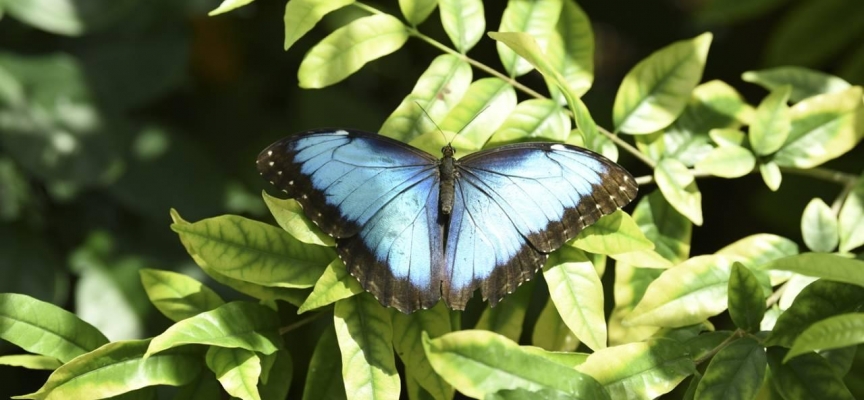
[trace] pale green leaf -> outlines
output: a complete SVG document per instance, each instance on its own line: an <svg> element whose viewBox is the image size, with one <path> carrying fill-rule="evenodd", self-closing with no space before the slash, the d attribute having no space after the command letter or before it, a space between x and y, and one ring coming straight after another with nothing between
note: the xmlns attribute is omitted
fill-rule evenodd
<svg viewBox="0 0 864 400"><path fill-rule="evenodd" d="M767 365L767 359L763 345L751 338L745 337L737 340L722 349L713 357L697 387L695 394L696 398L707 400L750 399L754 398L763 381Z"/></svg>
<svg viewBox="0 0 864 400"><path fill-rule="evenodd" d="M425 21L434 10L438 4L438 0L399 0L399 6L403 15L412 26L416 26Z"/></svg>
<svg viewBox="0 0 864 400"><path fill-rule="evenodd" d="M667 327L679 327L699 323L726 310L727 304L727 289L732 262L729 258L718 255L707 255L694 257L672 268L666 270L650 284L640 302L624 321L627 325L649 325Z"/></svg>
<svg viewBox="0 0 864 400"><path fill-rule="evenodd" d="M780 310L788 310L792 305L797 297L805 288L818 279L818 278L808 276L784 271L776 271L779 272L784 272L790 275L783 285L784 289L777 304Z"/></svg>
<svg viewBox="0 0 864 400"><path fill-rule="evenodd" d="M446 116L440 123L440 128L444 131L459 132L459 136L466 139L476 145L470 150L479 150L500 126L517 105L517 99L516 92L512 85L498 78L491 77L477 80L471 83L461 100Z"/></svg>
<svg viewBox="0 0 864 400"><path fill-rule="evenodd" d="M336 83L346 78L363 67L366 63L396 51L404 45L408 38L408 31L401 21L389 14L378 14L360 18L333 32L310 50L303 59L298 72L299 85L303 88L322 88Z"/></svg>
<svg viewBox="0 0 864 400"><path fill-rule="evenodd" d="M601 217L598 221L584 229L569 245L592 253L603 254L615 254L654 249L654 244L646 238L631 216L619 209L612 213Z"/></svg>
<svg viewBox="0 0 864 400"><path fill-rule="evenodd" d="M809 97L821 94L838 92L848 89L851 85L841 78L819 71L797 66L783 66L779 67L756 71L749 71L742 74L742 80L757 84L769 90L774 90L786 85L790 85L792 90L788 99L793 102L797 102Z"/></svg>
<svg viewBox="0 0 864 400"><path fill-rule="evenodd" d="M817 253L803 253L801 254L782 258L768 263L761 266L760 269L769 270L778 270L789 271L834 281L847 283L864 286L864 261L846 258L831 254Z"/></svg>
<svg viewBox="0 0 864 400"><path fill-rule="evenodd" d="M676 340L660 338L638 343L632 343L599 350L589 356L587 360L575 369L596 378L605 388L612 399L632 398L637 399L653 399L672 390L685 378L695 372L695 366L687 353L687 348Z"/></svg>
<svg viewBox="0 0 864 400"><path fill-rule="evenodd" d="M778 347L768 347L767 354L771 380L774 389L781 394L783 399L816 399L853 400L854 397L844 383L842 378L837 375L832 367L826 359L814 353L802 355L784 363L783 360L788 350Z"/></svg>
<svg viewBox="0 0 864 400"><path fill-rule="evenodd" d="M23 354L18 355L8 355L0 356L0 365L20 367L36 370L54 370L63 365L60 361L55 358L41 355Z"/></svg>
<svg viewBox="0 0 864 400"><path fill-rule="evenodd" d="M411 92L390 115L379 130L380 134L391 137L404 142L409 142L425 132L437 131L435 123L444 119L453 107L457 105L468 89L472 79L472 73L470 65L456 56L450 55L440 55L434 60L418 80ZM440 152L440 147L432 149L422 148L430 152Z"/></svg>
<svg viewBox="0 0 864 400"><path fill-rule="evenodd" d="M589 354L585 353L557 351L548 351L539 347L531 346L520 346L520 349L530 354L538 355L546 359L568 367L573 368L585 362Z"/></svg>
<svg viewBox="0 0 864 400"><path fill-rule="evenodd" d="M223 299L211 289L200 282L186 275L174 272L151 269L141 269L139 272L142 284L152 304L164 315L175 322L216 308L224 304Z"/></svg>
<svg viewBox="0 0 864 400"><path fill-rule="evenodd" d="M531 391L548 390L570 395L574 399L609 399L608 395L596 380L573 369L521 349L517 344L500 335L491 332L478 330L467 330L447 334L436 339L430 339L424 335L423 345L435 371L462 393L472 398L483 398L487 395L501 390L522 388Z"/></svg>
<svg viewBox="0 0 864 400"><path fill-rule="evenodd" d="M772 191L777 191L781 185L782 179L782 175L781 171L779 167L775 162L769 161L770 162L760 163L759 166L760 173L767 187Z"/></svg>
<svg viewBox="0 0 864 400"><path fill-rule="evenodd" d="M325 246L335 246L335 240L331 237L320 230L303 212L302 206L294 199L282 199L274 197L262 191L262 195L266 204L277 223L294 238L304 243Z"/></svg>
<svg viewBox="0 0 864 400"><path fill-rule="evenodd" d="M540 50L545 50L549 38L556 26L560 16L563 4L563 0L537 0L533 1L515 0L509 0L503 14L498 31L503 32L519 32L526 33L536 39ZM532 69L531 65L519 56L509 47L501 42L496 43L499 56L505 70L512 77L523 75Z"/></svg>
<svg viewBox="0 0 864 400"><path fill-rule="evenodd" d="M284 49L287 50L302 37L307 33L327 14L335 10L354 3L354 0L291 0L286 2L284 17L284 28L285 32Z"/></svg>
<svg viewBox="0 0 864 400"><path fill-rule="evenodd" d="M257 383L261 373L261 360L254 352L239 348L209 347L205 359L207 365L214 373L224 389L230 395L245 400L261 400L257 387Z"/></svg>
<svg viewBox="0 0 864 400"><path fill-rule="evenodd" d="M604 300L602 284L593 264L582 251L565 246L551 256L544 269L544 277L548 285L550 297L564 322L580 341L593 350L598 350L606 347L607 335L604 311Z"/></svg>
<svg viewBox="0 0 864 400"><path fill-rule="evenodd" d="M551 34L546 53L554 70L559 71L567 85L574 90L574 95L578 97L585 93L591 86L594 76L594 36L589 18L574 0L565 0L561 12L555 31ZM550 91L556 99L562 99L557 85L553 83L550 87Z"/></svg>
<svg viewBox="0 0 864 400"><path fill-rule="evenodd" d="M659 269L637 268L623 262L618 262L615 266L615 275L614 292L615 306L608 320L608 330L609 342L611 346L641 341L648 338L661 328L646 325L636 326L624 325L623 320L627 318L643 297L648 287L663 271Z"/></svg>
<svg viewBox="0 0 864 400"><path fill-rule="evenodd" d="M332 326L328 326L320 336L313 352L309 365L303 392L303 400L312 400L325 399L338 400L347 399L345 388L342 377L340 350L335 331Z"/></svg>
<svg viewBox="0 0 864 400"><path fill-rule="evenodd" d="M574 352L581 342L579 340L569 328L560 316L552 299L549 298L537 319L532 332L531 344L549 351Z"/></svg>
<svg viewBox="0 0 864 400"><path fill-rule="evenodd" d="M701 226L703 222L701 203L701 193L692 174L683 163L675 159L665 158L657 164L654 174L655 180L660 190L668 202L679 212L685 216L697 226Z"/></svg>
<svg viewBox="0 0 864 400"><path fill-rule="evenodd" d="M777 88L764 98L756 110L755 117L749 128L749 141L755 153L759 155L768 155L780 149L788 137L791 125L789 108L787 104L791 91L791 86L785 85Z"/></svg>
<svg viewBox="0 0 864 400"><path fill-rule="evenodd" d="M98 330L73 314L54 305L25 295L12 293L2 293L0 297L0 338L9 342L29 352L54 358L64 363L108 343L108 339Z"/></svg>
<svg viewBox="0 0 864 400"><path fill-rule="evenodd" d="M660 254L653 250L642 250L630 252L614 254L608 255L617 261L622 262L642 268L658 268L665 269L674 266L672 262L665 258Z"/></svg>
<svg viewBox="0 0 864 400"><path fill-rule="evenodd" d="M522 141L538 140L564 142L569 134L571 127L571 122L564 109L553 100L543 99L531 99L519 103L489 140L486 146L490 147Z"/></svg>
<svg viewBox="0 0 864 400"><path fill-rule="evenodd" d="M335 257L333 250L326 247L307 244L299 241L283 230L267 224L233 215L225 215L207 219L190 224L175 223L170 227L180 235L181 239L191 254L198 256L212 269L224 276L260 285L293 288L304 288L311 287L323 272L325 268Z"/></svg>
<svg viewBox="0 0 864 400"><path fill-rule="evenodd" d="M208 16L213 16L228 12L246 5L254 1L255 0L223 0L219 6L208 13Z"/></svg>
<svg viewBox="0 0 864 400"><path fill-rule="evenodd" d="M813 351L817 351L841 348L864 343L864 313L849 313L830 317L812 324L797 337L785 358L784 362L798 355Z"/></svg>
<svg viewBox="0 0 864 400"><path fill-rule="evenodd" d="M322 275L315 285L312 292L298 309L298 314L334 303L339 300L364 292L357 279L350 275L342 261L338 258L333 260L327 267Z"/></svg>
<svg viewBox="0 0 864 400"><path fill-rule="evenodd" d="M654 244L654 250L668 260L674 263L685 261L689 256L692 231L692 225L689 220L666 201L661 192L656 190L640 200L633 212L633 218L648 240Z"/></svg>
<svg viewBox="0 0 864 400"><path fill-rule="evenodd" d="M456 49L461 53L467 53L481 38L485 30L485 20L483 2L480 0L439 0L439 7L442 25L445 31Z"/></svg>
<svg viewBox="0 0 864 400"><path fill-rule="evenodd" d="M804 241L809 249L816 252L832 252L837 246L839 241L838 230L838 222L836 217L829 206L821 198L813 198L808 204L805 209L801 221L801 230Z"/></svg>
<svg viewBox="0 0 864 400"><path fill-rule="evenodd" d="M393 334L393 346L405 365L406 373L411 376L432 398L442 400L452 399L453 389L443 378L436 374L426 356L422 341L422 333L424 332L433 338L451 332L449 310L443 302L439 302L436 306L430 309L418 311L408 315L396 311L392 312Z"/></svg>
<svg viewBox="0 0 864 400"><path fill-rule="evenodd" d="M203 344L231 348L240 348L265 354L271 354L278 350L282 341L278 333L279 323L278 317L274 311L264 306L249 302L239 301L226 304L216 309L199 314L176 323L159 335L152 339L147 352L148 356L176 347L191 344Z"/></svg>
<svg viewBox="0 0 864 400"><path fill-rule="evenodd" d="M181 386L193 381L200 374L201 364L200 355L174 351L164 353L145 358L145 352L148 346L149 340L110 342L97 349L67 362L52 373L42 387L37 392L27 395L14 397L29 399L99 399L115 396L148 386L162 385Z"/></svg>
<svg viewBox="0 0 864 400"><path fill-rule="evenodd" d="M390 311L382 306L370 294L362 294L338 301L335 306L334 317L337 337L342 358L342 372L345 390L352 398L375 399L398 399L400 392L400 379L396 368L392 345L393 333Z"/></svg>
<svg viewBox="0 0 864 400"><path fill-rule="evenodd" d="M774 328L765 340L765 345L791 347L798 336L812 324L829 317L857 311L864 305L864 288L859 286L823 280L817 280L802 290L790 307L780 315L775 324Z"/></svg>
<svg viewBox="0 0 864 400"><path fill-rule="evenodd" d="M716 254L726 256L742 263L751 268L753 268L774 260L788 256L798 254L798 245L792 240L779 236L771 234L755 234L741 239L717 251Z"/></svg>
<svg viewBox="0 0 864 400"><path fill-rule="evenodd" d="M766 302L762 287L755 275L746 267L736 261L733 265L728 284L728 307L730 316L734 324L740 329L750 332L757 332L764 315Z"/></svg>
<svg viewBox="0 0 864 400"><path fill-rule="evenodd" d="M727 146L742 146L745 140L745 136L742 130L730 128L722 128L718 129L711 129L709 132L709 136L717 145L722 147Z"/></svg>
<svg viewBox="0 0 864 400"><path fill-rule="evenodd" d="M695 164L696 169L707 172L715 176L726 178L736 178L744 176L750 173L756 167L756 158L751 151L743 147L730 145L715 148L702 159Z"/></svg>
<svg viewBox="0 0 864 400"><path fill-rule="evenodd" d="M692 92L701 79L705 62L712 37L709 32L692 39L677 42L657 51L637 64L625 77L617 93L613 110L613 119L617 131L633 134L648 134L664 128L673 122L684 110Z"/></svg>
<svg viewBox="0 0 864 400"><path fill-rule="evenodd" d="M839 232L840 246L839 250L842 252L848 252L864 244L864 177L858 179L855 185L844 202L839 214Z"/></svg>
<svg viewBox="0 0 864 400"><path fill-rule="evenodd" d="M476 324L474 328L491 331L495 332L516 342L521 336L526 313L533 291L534 281L526 281L511 294L507 296L498 304L494 307L487 305Z"/></svg>
<svg viewBox="0 0 864 400"><path fill-rule="evenodd" d="M791 128L787 141L779 151L774 154L773 161L779 165L800 168L812 168L841 155L852 149L864 136L864 107L862 107L862 87L856 86L843 91L815 96L804 100L794 105L790 110Z"/></svg>

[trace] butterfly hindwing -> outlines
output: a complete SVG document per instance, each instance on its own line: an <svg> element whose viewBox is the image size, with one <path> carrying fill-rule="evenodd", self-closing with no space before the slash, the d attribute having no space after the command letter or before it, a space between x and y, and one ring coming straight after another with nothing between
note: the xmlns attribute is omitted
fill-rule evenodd
<svg viewBox="0 0 864 400"><path fill-rule="evenodd" d="M391 139L373 134L355 131L338 130L313 132L284 139L263 150L257 161L259 172L276 186L300 202L306 215L326 233L337 238L337 251L351 274L383 304L408 312L421 307L431 307L440 298L442 227L438 215L438 179L437 159L426 153Z"/></svg>
<svg viewBox="0 0 864 400"><path fill-rule="evenodd" d="M576 236L585 227L631 201L636 195L637 187L631 175L618 165L596 154L577 147L551 143L524 143L499 147L470 155L458 160L457 196L448 232L445 256L446 264L444 294L450 305L461 306L475 288L480 287L484 296L493 304L532 276L543 264L548 254Z"/></svg>

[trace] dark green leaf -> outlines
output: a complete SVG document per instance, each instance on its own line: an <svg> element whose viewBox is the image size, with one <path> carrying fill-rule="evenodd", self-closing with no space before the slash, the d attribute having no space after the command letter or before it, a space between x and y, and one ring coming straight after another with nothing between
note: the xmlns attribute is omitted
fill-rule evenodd
<svg viewBox="0 0 864 400"><path fill-rule="evenodd" d="M805 288L797 297L791 307L781 314L776 323L773 330L765 340L765 344L769 346L777 345L787 347L791 347L798 336L806 329L814 323L829 317L855 311L864 305L864 288L859 286L823 280L817 280Z"/></svg>
<svg viewBox="0 0 864 400"><path fill-rule="evenodd" d="M740 263L734 262L728 285L728 307L731 318L737 327L749 332L755 332L759 331L760 323L764 316L765 307L765 300L762 287L757 279L749 269Z"/></svg>
<svg viewBox="0 0 864 400"><path fill-rule="evenodd" d="M782 363L787 351L778 347L770 347L767 351L767 356L774 388L786 399L823 399L850 400L854 398L839 376L838 377L828 361L815 353L807 354L795 358L786 363Z"/></svg>
<svg viewBox="0 0 864 400"><path fill-rule="evenodd" d="M753 399L763 382L767 365L767 361L764 347L758 342L751 338L742 338L733 342L724 348L715 355L708 366L695 392L696 398L708 400L713 399L723 400L730 399L737 399L746 400Z"/></svg>
<svg viewBox="0 0 864 400"><path fill-rule="evenodd" d="M303 395L303 400L312 400L325 399L338 400L347 398L342 377L341 358L339 354L340 350L335 331L332 326L328 326L321 335L316 345L308 368Z"/></svg>

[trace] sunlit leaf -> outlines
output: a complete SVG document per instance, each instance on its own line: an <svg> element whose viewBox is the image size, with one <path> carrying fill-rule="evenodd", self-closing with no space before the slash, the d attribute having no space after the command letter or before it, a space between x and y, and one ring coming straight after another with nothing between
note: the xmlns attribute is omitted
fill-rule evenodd
<svg viewBox="0 0 864 400"><path fill-rule="evenodd" d="M403 15L408 22L413 26L418 25L425 21L434 10L439 2L436 0L399 0L399 5Z"/></svg>
<svg viewBox="0 0 864 400"><path fill-rule="evenodd" d="M617 131L633 134L648 134L664 128L673 122L685 108L692 92L701 79L704 66L712 36L709 32L690 40L679 41L655 52L647 58L639 62L625 77L618 91L613 110L613 119Z"/></svg>
<svg viewBox="0 0 864 400"><path fill-rule="evenodd" d="M206 364L215 374L225 391L232 396L245 400L260 400L261 398L256 386L261 373L261 360L255 353L245 349L237 348L210 347L206 354Z"/></svg>
<svg viewBox="0 0 864 400"><path fill-rule="evenodd" d="M213 16L225 13L241 7L251 3L255 0L223 0L219 6L208 13L208 16Z"/></svg>
<svg viewBox="0 0 864 400"><path fill-rule="evenodd" d="M575 335L566 324L559 314L551 297L546 303L539 316L534 326L531 343L535 346L551 351L557 351L570 352L575 351L580 343L579 339Z"/></svg>
<svg viewBox="0 0 864 400"><path fill-rule="evenodd" d="M739 129L727 128L721 128L719 129L711 129L709 132L709 136L719 147L732 146L741 146L744 144L745 136Z"/></svg>
<svg viewBox="0 0 864 400"><path fill-rule="evenodd" d="M369 294L362 294L338 301L335 306L334 317L337 337L342 358L342 374L344 381L345 392L349 394L351 398L398 399L400 392L400 380L395 364L392 345L393 332L390 311L382 306Z"/></svg>
<svg viewBox="0 0 864 400"><path fill-rule="evenodd" d="M553 254L544 269L544 277L549 288L550 297L563 321L582 343L594 350L605 348L607 339L604 311L604 300L602 284L593 264L581 250L565 247Z"/></svg>
<svg viewBox="0 0 864 400"><path fill-rule="evenodd" d="M377 14L372 16L362 17L335 31L320 42L307 53L299 67L298 76L300 88L322 88L336 83L346 78L361 68L367 63L396 51L408 40L408 32L402 22L388 14Z"/></svg>
<svg viewBox="0 0 864 400"><path fill-rule="evenodd" d="M838 230L838 221L831 209L821 198L813 198L808 204L805 209L801 221L801 231L805 243L810 250L817 252L832 252L837 246L839 241Z"/></svg>
<svg viewBox="0 0 864 400"><path fill-rule="evenodd" d="M813 351L835 349L864 343L864 313L849 313L830 317L812 324L796 338L789 352L785 357L784 362L796 356Z"/></svg>
<svg viewBox="0 0 864 400"><path fill-rule="evenodd" d="M834 281L855 284L855 285L864 286L864 274L860 273L864 270L864 261L850 259L831 254L815 253L803 253L798 255L782 258L771 262L761 266L760 269L789 271Z"/></svg>
<svg viewBox="0 0 864 400"><path fill-rule="evenodd" d="M498 31L503 32L521 32L529 34L537 40L540 51L545 50L549 37L555 28L561 14L563 0L541 0L533 1L509 0L503 14ZM499 41L496 45L502 64L509 75L515 77L529 72L532 68L530 64L520 57L509 47Z"/></svg>
<svg viewBox="0 0 864 400"><path fill-rule="evenodd" d="M335 246L335 240L315 226L307 216L303 212L302 206L295 199L282 199L271 196L265 192L262 193L264 201L277 223L292 236L298 240L305 243L326 246Z"/></svg>
<svg viewBox="0 0 864 400"><path fill-rule="evenodd" d="M696 398L708 400L723 400L732 398L743 399L753 399L763 381L767 365L767 359L764 348L760 343L753 339L745 337L738 339L720 350L712 359L699 383L695 393Z"/></svg>
<svg viewBox="0 0 864 400"><path fill-rule="evenodd" d="M701 202L701 193L698 188L694 177L684 164L679 161L674 159L667 158L660 161L655 170L654 174L655 180L660 190L668 202L679 212L684 215L697 226L701 226L703 222Z"/></svg>
<svg viewBox="0 0 864 400"><path fill-rule="evenodd" d="M339 300L364 292L357 279L350 275L342 261L337 258L330 263L316 283L311 294L306 299L298 310L298 314L334 303Z"/></svg>
<svg viewBox="0 0 864 400"><path fill-rule="evenodd" d="M174 321L178 321L221 306L224 302L214 291L200 282L186 275L173 272L151 269L143 269L139 271L142 284L152 304L162 313Z"/></svg>
<svg viewBox="0 0 864 400"><path fill-rule="evenodd" d="M515 89L508 83L498 78L491 77L477 80L471 83L461 100L446 116L440 123L440 128L445 131L460 132L459 136L463 137L475 144L474 150L479 150L504 121L505 117L511 113L518 103Z"/></svg>
<svg viewBox="0 0 864 400"><path fill-rule="evenodd" d="M570 244L574 247L593 253L602 254L616 254L644 250L650 250L654 248L653 243L647 239L631 216L620 210L617 210L611 214L602 217L594 224L584 229Z"/></svg>
<svg viewBox="0 0 864 400"><path fill-rule="evenodd" d="M715 176L726 178L737 178L748 174L756 167L756 159L753 153L749 150L743 147L729 145L715 148L702 159L695 164L696 169L707 172Z"/></svg>
<svg viewBox="0 0 864 400"><path fill-rule="evenodd" d="M822 280L818 280L803 289L794 302L778 319L773 329L765 341L765 345L791 347L798 336L806 329L813 324L828 317L856 311L864 304L864 288L858 286Z"/></svg>
<svg viewBox="0 0 864 400"><path fill-rule="evenodd" d="M838 217L839 225L840 252L848 252L864 244L864 178L859 178L857 182L843 204Z"/></svg>
<svg viewBox="0 0 864 400"><path fill-rule="evenodd" d="M841 377L837 376L831 366L826 359L814 353L802 355L783 363L787 350L779 347L768 347L767 352L767 357L774 389L780 393L784 399L802 399L806 398L823 399L851 400L855 397L848 390Z"/></svg>
<svg viewBox="0 0 864 400"><path fill-rule="evenodd" d="M585 93L591 86L594 76L594 36L589 18L574 0L565 0L561 12L556 29L552 34L547 47L546 54L553 68L560 73L567 85L574 90L577 97ZM550 90L556 98L561 99L557 85L551 84Z"/></svg>
<svg viewBox="0 0 864 400"><path fill-rule="evenodd" d="M36 370L54 370L63 365L60 361L55 358L46 356L27 354L21 354L17 355L8 355L0 356L0 365L20 367Z"/></svg>
<svg viewBox="0 0 864 400"><path fill-rule="evenodd" d="M763 163L760 163L759 166L760 173L767 187L772 191L777 191L781 185L782 179L782 175L781 171L779 167L776 163L772 162L767 162Z"/></svg>
<svg viewBox="0 0 864 400"><path fill-rule="evenodd" d="M775 89L766 97L762 101L756 110L755 117L749 128L749 141L755 153L759 155L768 155L780 149L788 137L791 126L789 108L787 104L791 91L791 86L785 85Z"/></svg>
<svg viewBox="0 0 864 400"><path fill-rule="evenodd" d="M468 52L481 38L485 30L485 22L483 2L480 0L439 0L439 8L441 16L441 21L445 31L456 49L463 54Z"/></svg>
<svg viewBox="0 0 864 400"><path fill-rule="evenodd" d="M841 78L819 71L797 66L783 66L779 67L756 71L749 71L742 74L742 80L760 85L769 90L774 90L786 85L790 85L792 89L789 98L793 102L797 102L809 97L821 94L839 92L849 88L850 84Z"/></svg>

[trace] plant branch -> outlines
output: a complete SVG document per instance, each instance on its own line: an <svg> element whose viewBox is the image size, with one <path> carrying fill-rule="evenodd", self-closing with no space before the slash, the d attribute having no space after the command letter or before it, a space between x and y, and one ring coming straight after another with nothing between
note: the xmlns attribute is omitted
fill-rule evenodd
<svg viewBox="0 0 864 400"><path fill-rule="evenodd" d="M738 329L716 347L701 357L693 361L697 365L698 365L710 359L717 354L717 353L737 339L746 336L747 332L740 329Z"/></svg>
<svg viewBox="0 0 864 400"><path fill-rule="evenodd" d="M279 334L282 335L297 329L309 323L310 323L327 314L329 314L325 312L319 312L315 314L300 320L289 325L279 329Z"/></svg>
<svg viewBox="0 0 864 400"><path fill-rule="evenodd" d="M790 167L781 167L781 171L788 174L810 177L816 179L839 184L844 185L844 190L835 202L840 201L845 198L855 185L856 180L856 176L845 172L822 168L801 169ZM718 177L708 172L691 168L689 170L694 178L709 178ZM639 185L645 185L655 183L653 175L646 175L644 176L636 177L635 180ZM754 174L759 173L759 169L755 168L747 174Z"/></svg>

